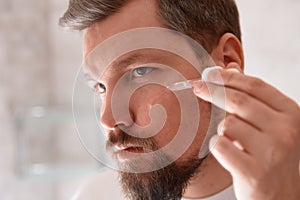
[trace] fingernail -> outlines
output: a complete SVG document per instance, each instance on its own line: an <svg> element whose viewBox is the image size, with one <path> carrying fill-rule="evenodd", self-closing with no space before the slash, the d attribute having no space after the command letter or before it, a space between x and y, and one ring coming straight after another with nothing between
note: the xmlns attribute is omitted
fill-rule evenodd
<svg viewBox="0 0 300 200"><path fill-rule="evenodd" d="M201 81L196 81L198 82L193 83L195 93L199 93L197 94L201 93L202 89L204 85L205 84Z"/></svg>
<svg viewBox="0 0 300 200"><path fill-rule="evenodd" d="M218 141L219 137L218 135L214 135L210 140L209 143L209 147L210 151L213 151L215 146Z"/></svg>
<svg viewBox="0 0 300 200"><path fill-rule="evenodd" d="M205 69L202 73L202 80L211 81L212 81L217 78L216 75L211 71L222 69L222 67L218 66L213 66L215 67L210 67Z"/></svg>
<svg viewBox="0 0 300 200"><path fill-rule="evenodd" d="M233 141L234 146L238 148L239 150L244 151L245 150L243 146L242 146L240 142L236 141Z"/></svg>
<svg viewBox="0 0 300 200"><path fill-rule="evenodd" d="M230 68L226 70L237 73L241 73L238 69L234 68Z"/></svg>

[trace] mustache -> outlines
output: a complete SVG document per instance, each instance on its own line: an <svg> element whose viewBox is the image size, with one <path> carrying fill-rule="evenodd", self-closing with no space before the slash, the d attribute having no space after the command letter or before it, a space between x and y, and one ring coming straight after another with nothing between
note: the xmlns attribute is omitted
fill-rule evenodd
<svg viewBox="0 0 300 200"><path fill-rule="evenodd" d="M113 149L114 145L118 144L121 145L125 145L129 144L138 146L142 146L145 149L149 150L154 151L158 150L158 146L157 143L154 138L139 138L132 136L129 134L120 129L117 129L113 131L109 131L105 149L109 151Z"/></svg>

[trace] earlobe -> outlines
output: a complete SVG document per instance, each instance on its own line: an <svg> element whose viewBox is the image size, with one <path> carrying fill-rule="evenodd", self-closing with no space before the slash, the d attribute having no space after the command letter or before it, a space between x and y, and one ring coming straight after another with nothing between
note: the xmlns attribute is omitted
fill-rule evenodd
<svg viewBox="0 0 300 200"><path fill-rule="evenodd" d="M225 69L235 68L242 72L244 71L244 57L242 45L241 43L236 36L230 33L226 33L221 37L217 46L212 52L211 55L216 63L216 65L221 66Z"/></svg>

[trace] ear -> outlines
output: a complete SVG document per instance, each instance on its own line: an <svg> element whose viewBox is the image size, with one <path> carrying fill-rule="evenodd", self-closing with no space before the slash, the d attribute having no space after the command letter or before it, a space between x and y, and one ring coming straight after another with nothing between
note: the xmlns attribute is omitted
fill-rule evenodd
<svg viewBox="0 0 300 200"><path fill-rule="evenodd" d="M223 67L226 69L234 68L239 70L241 72L245 71L244 70L244 55L242 45L241 43L236 36L230 33L225 33L220 39L218 44L212 51L211 55L216 64L217 65Z"/></svg>

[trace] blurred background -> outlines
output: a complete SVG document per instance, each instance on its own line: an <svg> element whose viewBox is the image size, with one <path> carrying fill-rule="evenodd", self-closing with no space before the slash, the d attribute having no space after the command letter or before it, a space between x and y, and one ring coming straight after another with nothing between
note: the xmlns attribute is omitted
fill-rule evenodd
<svg viewBox="0 0 300 200"><path fill-rule="evenodd" d="M72 117L72 86L81 63L82 32L67 32L60 30L57 24L59 18L67 7L68 0L0 0L0 199L7 200L41 200L62 200L69 199L83 181L103 169L83 148L76 134ZM255 0L249 1L237 0L241 15L241 20L246 59L246 74L257 76L272 84L299 103L300 99L299 81L300 69L300 11L300 0L294 0ZM83 114L84 121L89 122L89 117ZM97 131L97 126L96 128L86 131ZM82 110L86 110L83 105Z"/></svg>

